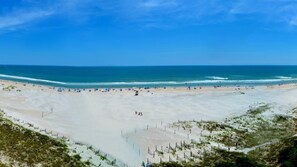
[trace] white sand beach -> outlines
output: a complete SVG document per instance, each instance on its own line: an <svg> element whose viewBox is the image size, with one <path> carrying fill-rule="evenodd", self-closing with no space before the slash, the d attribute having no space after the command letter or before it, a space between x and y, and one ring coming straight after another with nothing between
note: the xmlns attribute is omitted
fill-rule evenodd
<svg viewBox="0 0 297 167"><path fill-rule="evenodd" d="M181 120L222 120L227 117L241 114L247 111L250 106L261 102L266 103L275 104L278 109L276 112L284 112L288 109L297 105L297 86L293 84L277 86L237 87L203 87L189 90L183 87L177 88L139 90L139 96L135 96L135 91L124 89L121 92L120 89L111 90L107 92L88 90L79 93L67 90L60 92L46 86L32 86L32 84L26 84L7 81L0 81L0 107L6 114L60 134L76 141L91 145L115 157L130 166L140 166L141 162L146 160L148 156L147 151L148 147L161 146L187 139L187 136L180 133L173 134L169 131L162 131L168 124ZM16 88L9 91L1 89L11 85L16 86ZM142 112L142 116L134 113Z"/></svg>

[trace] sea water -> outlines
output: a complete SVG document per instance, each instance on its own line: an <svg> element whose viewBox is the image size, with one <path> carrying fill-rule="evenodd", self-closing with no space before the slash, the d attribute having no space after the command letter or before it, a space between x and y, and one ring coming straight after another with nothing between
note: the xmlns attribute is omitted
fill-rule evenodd
<svg viewBox="0 0 297 167"><path fill-rule="evenodd" d="M237 85L265 85L291 83L297 83L297 66L144 66L122 67L80 67L46 66L12 66L0 65L0 79L52 86L71 88L104 88L127 87L155 87L178 86L214 86Z"/></svg>

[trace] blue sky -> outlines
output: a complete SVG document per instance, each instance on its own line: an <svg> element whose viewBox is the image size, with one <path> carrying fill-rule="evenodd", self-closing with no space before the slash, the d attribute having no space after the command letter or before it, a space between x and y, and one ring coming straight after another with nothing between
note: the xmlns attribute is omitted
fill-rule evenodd
<svg viewBox="0 0 297 167"><path fill-rule="evenodd" d="M124 65L221 65L288 64L297 64L297 0L292 0L0 0L0 64L51 65L89 66Z"/></svg>

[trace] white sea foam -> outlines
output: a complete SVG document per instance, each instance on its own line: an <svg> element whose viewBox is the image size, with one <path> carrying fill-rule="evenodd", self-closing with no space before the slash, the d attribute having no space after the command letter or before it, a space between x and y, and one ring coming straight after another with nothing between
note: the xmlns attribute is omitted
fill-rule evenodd
<svg viewBox="0 0 297 167"><path fill-rule="evenodd" d="M278 79L272 79L250 80L228 80L228 78L217 77L213 77L213 79L211 80L200 80L178 81L162 81L140 82L84 82L86 83L80 82L67 82L55 81L43 79L32 78L28 77L16 76L10 75L0 74L0 78L7 79L13 79L22 81L27 82L35 82L47 84L59 85L61 86L86 87L91 86L89 87L102 86L127 86L132 85L130 86L137 85L165 85L172 86L176 85L197 84L245 84L270 83L274 83L286 81L297 81L297 78L286 77L280 76L276 78Z"/></svg>
<svg viewBox="0 0 297 167"><path fill-rule="evenodd" d="M67 83L63 82L49 80L41 79L27 77L17 76L10 75L0 74L0 77L10 79L14 79L26 81L30 81L41 82L46 83L59 84L63 85Z"/></svg>
<svg viewBox="0 0 297 167"><path fill-rule="evenodd" d="M205 77L207 78L215 80L227 80L229 79L225 77L213 76L207 76L209 77Z"/></svg>
<svg viewBox="0 0 297 167"><path fill-rule="evenodd" d="M276 76L276 78L281 79L294 79L292 77L282 76Z"/></svg>

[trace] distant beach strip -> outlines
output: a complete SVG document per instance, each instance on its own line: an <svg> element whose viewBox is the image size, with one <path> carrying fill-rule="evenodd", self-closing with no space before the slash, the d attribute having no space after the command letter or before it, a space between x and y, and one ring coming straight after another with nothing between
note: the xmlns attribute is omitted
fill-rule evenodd
<svg viewBox="0 0 297 167"><path fill-rule="evenodd" d="M0 79L28 83L69 88L104 88L139 87L166 87L195 86L223 86L246 85L254 86L259 85L288 84L297 82L297 66L171 66L135 67L64 67L42 66L0 66Z"/></svg>

